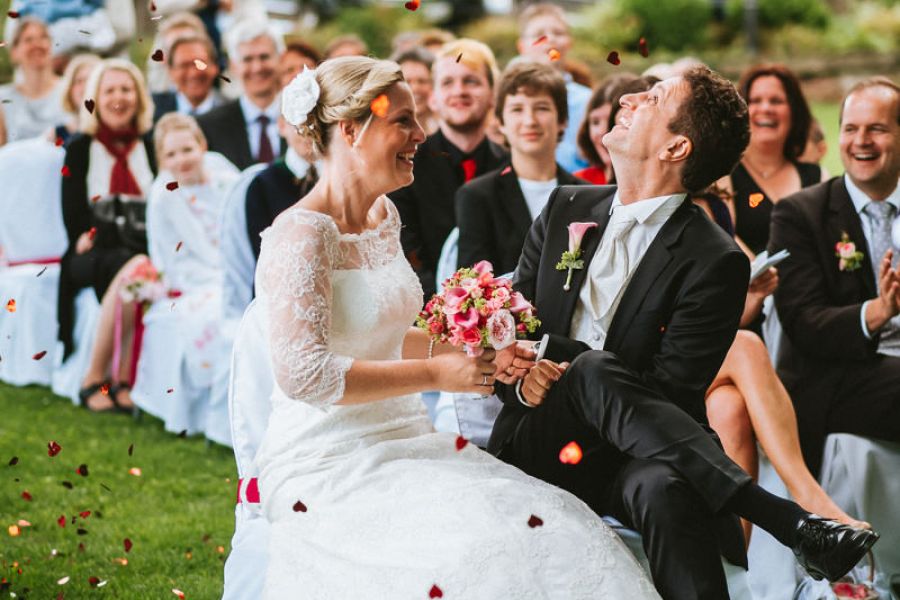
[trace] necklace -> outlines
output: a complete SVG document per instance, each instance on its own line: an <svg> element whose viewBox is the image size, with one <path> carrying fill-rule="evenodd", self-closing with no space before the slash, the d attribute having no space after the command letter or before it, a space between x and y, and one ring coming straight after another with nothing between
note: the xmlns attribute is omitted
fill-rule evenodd
<svg viewBox="0 0 900 600"><path fill-rule="evenodd" d="M759 175L762 179L767 180L780 172L790 161L785 160L778 166L767 171L764 171L755 166L746 155L743 160L744 164L750 168L755 174Z"/></svg>

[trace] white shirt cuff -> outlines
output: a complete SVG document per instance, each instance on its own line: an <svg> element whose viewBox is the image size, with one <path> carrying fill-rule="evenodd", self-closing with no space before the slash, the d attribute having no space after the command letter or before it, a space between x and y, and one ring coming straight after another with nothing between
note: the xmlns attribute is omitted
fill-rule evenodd
<svg viewBox="0 0 900 600"><path fill-rule="evenodd" d="M518 399L520 403L528 408L532 409L537 407L527 402L521 394L521 390L522 380L516 382L515 388L515 392Z"/></svg>
<svg viewBox="0 0 900 600"><path fill-rule="evenodd" d="M861 327L865 337L870 340L872 339L872 333L868 329L866 321L866 311L868 304L873 300L868 300L862 304L860 315Z"/></svg>

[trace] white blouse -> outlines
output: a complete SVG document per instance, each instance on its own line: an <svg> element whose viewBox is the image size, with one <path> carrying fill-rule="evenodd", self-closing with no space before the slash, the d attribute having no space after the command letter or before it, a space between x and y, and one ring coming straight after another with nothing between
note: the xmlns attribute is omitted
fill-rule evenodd
<svg viewBox="0 0 900 600"><path fill-rule="evenodd" d="M87 197L104 196L109 194L112 170L115 163L115 159L102 143L94 139L91 143L89 153L89 165L87 177ZM143 141L139 138L128 157L128 167L145 197L149 194L154 178Z"/></svg>

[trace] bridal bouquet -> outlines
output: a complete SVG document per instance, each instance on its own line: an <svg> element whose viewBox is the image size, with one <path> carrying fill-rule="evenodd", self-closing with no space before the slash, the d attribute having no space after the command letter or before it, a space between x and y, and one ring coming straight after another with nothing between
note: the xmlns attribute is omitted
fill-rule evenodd
<svg viewBox="0 0 900 600"><path fill-rule="evenodd" d="M146 260L137 264L128 275L120 292L121 299L126 302L151 303L164 297L174 298L181 295L179 291L167 289L163 281L162 273L157 270L151 261Z"/></svg>
<svg viewBox="0 0 900 600"><path fill-rule="evenodd" d="M460 269L442 284L442 291L431 298L417 318L416 325L428 333L435 341L465 348L470 355L477 356L486 348L502 349L514 343L517 337L525 337L526 333L533 333L541 322L534 316L535 308L518 292L513 291L509 280L494 277L492 263L481 261L472 267Z"/></svg>

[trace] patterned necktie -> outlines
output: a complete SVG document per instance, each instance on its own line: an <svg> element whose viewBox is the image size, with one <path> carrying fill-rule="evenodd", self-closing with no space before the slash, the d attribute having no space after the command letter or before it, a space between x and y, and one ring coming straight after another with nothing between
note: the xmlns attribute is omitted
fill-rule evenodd
<svg viewBox="0 0 900 600"><path fill-rule="evenodd" d="M469 158L470 159L465 159L461 162L461 166L463 170L464 176L464 180L466 183L475 177L477 169L477 164L475 159Z"/></svg>
<svg viewBox="0 0 900 600"><path fill-rule="evenodd" d="M270 119L265 115L261 115L256 119L260 126L259 150L258 151L257 162L262 163L271 163L274 159L274 154L270 139L267 133L267 127L270 121Z"/></svg>
<svg viewBox="0 0 900 600"><path fill-rule="evenodd" d="M868 217L871 224L871 231L868 243L870 251L870 260L872 264L877 283L879 281L880 265L886 251L892 247L891 235L894 206L885 200L878 202L870 202L862 209ZM894 256L894 264L897 264L897 256Z"/></svg>
<svg viewBox="0 0 900 600"><path fill-rule="evenodd" d="M596 340L607 332L627 283L630 270L630 261L625 240L631 230L638 222L632 217L616 221L615 216L601 239L601 244L591 262L591 266L600 266L598 270L592 269L589 273L589 300L586 304L590 307L594 323Z"/></svg>

